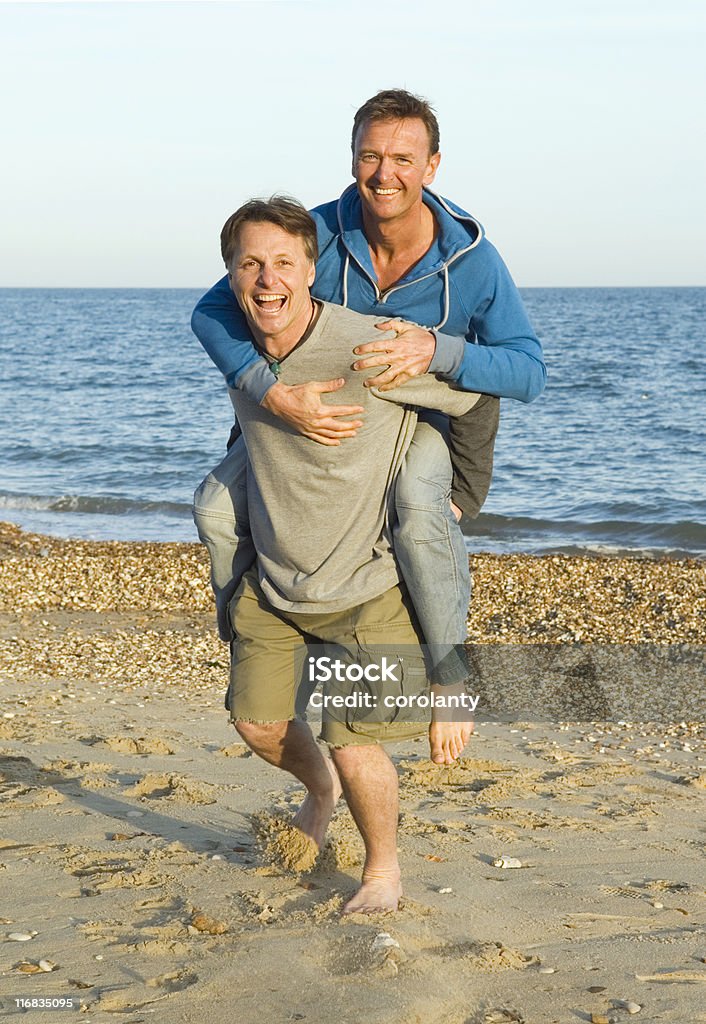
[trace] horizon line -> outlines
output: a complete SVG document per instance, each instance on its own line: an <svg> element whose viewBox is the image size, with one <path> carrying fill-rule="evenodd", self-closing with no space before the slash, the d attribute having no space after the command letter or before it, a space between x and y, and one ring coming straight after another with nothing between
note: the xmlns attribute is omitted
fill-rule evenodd
<svg viewBox="0 0 706 1024"><path fill-rule="evenodd" d="M128 291L145 290L200 291L205 294L213 285L77 285L0 285L0 291L20 290L33 291L49 290L54 291L88 290L101 291L110 291L123 290ZM702 284L574 284L570 285L554 284L530 285L516 284L520 290L545 289L580 290L593 289L611 289L635 290L648 288L661 289L706 289L706 282Z"/></svg>

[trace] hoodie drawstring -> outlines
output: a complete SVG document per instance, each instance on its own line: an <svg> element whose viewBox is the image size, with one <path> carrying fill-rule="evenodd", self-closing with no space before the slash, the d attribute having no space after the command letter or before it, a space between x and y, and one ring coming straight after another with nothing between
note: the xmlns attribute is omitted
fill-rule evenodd
<svg viewBox="0 0 706 1024"><path fill-rule="evenodd" d="M448 318L450 309L450 290L448 266L444 265L443 271L444 277L444 314L443 318L439 324L437 324L434 330L440 330L445 324Z"/></svg>
<svg viewBox="0 0 706 1024"><path fill-rule="evenodd" d="M444 314L442 319L432 330L439 330L444 326L448 318L450 310L450 287L448 267L445 265L443 268L444 290ZM346 251L342 274L342 286L343 290L342 301L343 308L347 308L348 298L348 273L350 265L350 254Z"/></svg>
<svg viewBox="0 0 706 1024"><path fill-rule="evenodd" d="M348 288L347 279L350 262L350 256L347 250L343 270L343 291L342 304L344 308L347 308L348 294Z"/></svg>

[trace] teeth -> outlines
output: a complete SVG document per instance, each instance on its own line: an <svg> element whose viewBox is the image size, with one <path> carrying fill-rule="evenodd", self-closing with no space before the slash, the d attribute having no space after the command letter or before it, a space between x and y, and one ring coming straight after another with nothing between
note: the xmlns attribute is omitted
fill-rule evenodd
<svg viewBox="0 0 706 1024"><path fill-rule="evenodd" d="M259 295L255 297L256 301L261 302L272 302L276 301L285 300L286 296L278 294L270 294L266 295Z"/></svg>
<svg viewBox="0 0 706 1024"><path fill-rule="evenodd" d="M394 194L399 190L395 188L382 189L384 188L377 188L373 190L378 194L383 195L389 195Z"/></svg>

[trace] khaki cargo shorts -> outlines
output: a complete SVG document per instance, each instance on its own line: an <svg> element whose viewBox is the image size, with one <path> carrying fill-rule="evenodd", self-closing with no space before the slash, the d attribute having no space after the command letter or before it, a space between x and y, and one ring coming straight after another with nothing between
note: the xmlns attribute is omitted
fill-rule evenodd
<svg viewBox="0 0 706 1024"><path fill-rule="evenodd" d="M401 584L358 606L340 612L316 614L284 612L271 606L261 590L255 569L246 573L230 605L230 618L236 637L232 649L229 701L231 720L263 723L305 718L307 705L317 684L311 681L310 661L323 650L362 666L379 662L384 652L404 650L403 669L397 671L399 691L405 701L412 695L428 693L428 681L421 640L412 605ZM365 745L402 740L426 734L429 712L417 710L409 717L394 708L373 714L366 709L330 705L323 705L321 738L331 746ZM330 689L324 684L322 698ZM366 682L364 688L376 687Z"/></svg>

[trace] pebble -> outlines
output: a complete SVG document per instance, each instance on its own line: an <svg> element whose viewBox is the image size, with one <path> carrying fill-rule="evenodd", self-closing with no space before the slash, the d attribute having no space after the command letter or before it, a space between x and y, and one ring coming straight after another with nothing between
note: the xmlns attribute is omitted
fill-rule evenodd
<svg viewBox="0 0 706 1024"><path fill-rule="evenodd" d="M440 888L436 891L440 894L451 894L453 893L453 889L449 887L442 887L444 888Z"/></svg>
<svg viewBox="0 0 706 1024"><path fill-rule="evenodd" d="M631 1001L624 1003L624 1008L628 1013L632 1015L638 1013L642 1009L641 1005Z"/></svg>
<svg viewBox="0 0 706 1024"><path fill-rule="evenodd" d="M614 1018L611 1018L604 1014L592 1013L591 1018L592 1024L613 1024Z"/></svg>
<svg viewBox="0 0 706 1024"><path fill-rule="evenodd" d="M32 939L36 936L37 932L12 932L7 935L8 940L21 942L28 941Z"/></svg>
<svg viewBox="0 0 706 1024"><path fill-rule="evenodd" d="M58 965L52 961L47 959L41 959L38 963L39 968L44 972L49 973L55 970Z"/></svg>
<svg viewBox="0 0 706 1024"><path fill-rule="evenodd" d="M537 973L546 974L552 974L556 972L556 968L548 966L540 966Z"/></svg>
<svg viewBox="0 0 706 1024"><path fill-rule="evenodd" d="M373 952L378 952L378 951L390 948L400 948L399 943L388 932L381 932L376 935L372 943L371 948Z"/></svg>
<svg viewBox="0 0 706 1024"><path fill-rule="evenodd" d="M192 916L190 924L199 932L215 935L223 934L228 931L228 926L226 922L220 921L202 912L197 912Z"/></svg>
<svg viewBox="0 0 706 1024"><path fill-rule="evenodd" d="M498 868L507 869L521 868L523 866L521 861L518 858L503 856L493 861L493 865Z"/></svg>
<svg viewBox="0 0 706 1024"><path fill-rule="evenodd" d="M133 811L128 811L126 816L135 818L136 817L140 817L144 816L144 812L132 810Z"/></svg>
<svg viewBox="0 0 706 1024"><path fill-rule="evenodd" d="M662 902L658 901L653 901L651 904L653 908L658 909L662 909L664 908L664 904Z"/></svg>
<svg viewBox="0 0 706 1024"><path fill-rule="evenodd" d="M215 854L210 858L214 861L221 861L225 860L224 856L219 854Z"/></svg>

